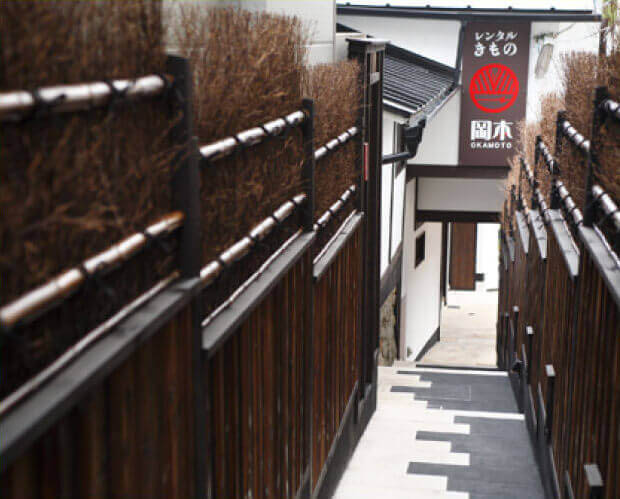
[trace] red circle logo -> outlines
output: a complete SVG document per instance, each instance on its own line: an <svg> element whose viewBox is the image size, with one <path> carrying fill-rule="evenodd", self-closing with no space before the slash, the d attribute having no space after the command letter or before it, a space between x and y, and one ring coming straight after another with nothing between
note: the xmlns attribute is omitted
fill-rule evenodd
<svg viewBox="0 0 620 499"><path fill-rule="evenodd" d="M504 64L494 63L482 67L475 73L471 80L469 90L471 98L477 108L487 113L499 113L511 107L514 103L518 95L519 89L519 82L514 72Z"/></svg>

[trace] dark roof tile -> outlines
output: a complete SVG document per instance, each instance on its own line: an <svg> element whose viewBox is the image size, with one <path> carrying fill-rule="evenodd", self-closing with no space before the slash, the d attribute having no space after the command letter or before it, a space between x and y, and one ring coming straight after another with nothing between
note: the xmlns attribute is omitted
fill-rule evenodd
<svg viewBox="0 0 620 499"><path fill-rule="evenodd" d="M454 86L455 69L388 43L386 50L384 72L384 99L395 103L409 110L413 113L423 110L429 112L445 99Z"/></svg>

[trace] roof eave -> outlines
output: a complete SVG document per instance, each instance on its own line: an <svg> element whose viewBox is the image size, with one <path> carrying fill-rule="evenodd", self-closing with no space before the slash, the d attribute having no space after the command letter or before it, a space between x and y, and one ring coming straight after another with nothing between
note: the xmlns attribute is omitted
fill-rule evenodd
<svg viewBox="0 0 620 499"><path fill-rule="evenodd" d="M573 22L600 22L602 18L600 14L595 14L587 10L554 10L500 9L470 9L422 8L351 5L337 5L337 14L348 15L406 18L428 18L459 21L468 20L476 21L491 20L496 21L501 20L520 21Z"/></svg>

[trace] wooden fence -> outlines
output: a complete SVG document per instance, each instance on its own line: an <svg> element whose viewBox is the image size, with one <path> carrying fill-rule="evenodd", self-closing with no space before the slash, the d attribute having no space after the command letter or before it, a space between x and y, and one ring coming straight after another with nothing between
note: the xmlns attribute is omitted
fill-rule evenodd
<svg viewBox="0 0 620 499"><path fill-rule="evenodd" d="M350 128L324 146L316 149L313 136L314 118L312 101L305 100L299 111L208 145L198 145L191 128L191 73L186 60L172 56L168 67L170 78L153 76L143 92L133 86L121 95L133 99L162 94L171 101L171 112L182 115L172 135L183 148L176 156L177 167L172 186L175 224L139 233L99 256L92 266L86 265L0 309L2 331L17 336L35 312L41 320L70 294L80 293L81 282L108 267L121 268L145 246L172 234L176 237L176 272L119 310L55 361L0 402L0 468L5 497L324 497L331 493L373 409L375 386L365 383L362 359L372 357L366 336L379 334L361 323L364 308L379 308L368 297L364 267L368 235L379 231L368 227L366 217L368 183L378 178L379 161L365 165L374 174L364 179L362 162L358 162L359 183L348 188L323 216L314 221L314 162L328 160L346 141L356 141L360 157L369 132L366 125ZM253 146L283 134L292 128L300 128L303 136L302 190L214 260L201 263L200 174L201 157L211 163L242 148L250 155ZM221 280L277 230L286 240L267 256L229 297L221 292L216 306L204 313L206 297L217 296ZM74 92L63 86L63 98L50 94L45 113L72 112L108 102L102 93L94 103L83 85ZM22 97L0 96L0 118L15 119L40 104ZM365 111L381 105L380 93L366 92ZM368 69L360 82L366 86L382 84ZM317 234L334 233L324 248L316 248ZM98 90L120 99L111 81ZM371 42L367 44L375 56L380 50Z"/></svg>
<svg viewBox="0 0 620 499"><path fill-rule="evenodd" d="M558 120L558 148L563 140L582 151L589 168L586 203L582 211L575 203L561 180L560 166L539 137L536 144L536 161L544 161L553 180L550 207L538 187L537 178L523 159L521 174L526 176L534 194L528 208L525 201L513 191L512 202L517 207L510 223L519 227L511 234L504 232L501 239L503 261L500 267L500 289L498 335L498 357L502 366L510 370L519 403L523 408L540 463L547 492L552 497L597 497L616 498L620 493L620 437L618 423L620 400L620 263L617 244L620 227L620 213L612 200L596 183L592 167L596 157L596 141L590 142L560 114ZM604 119L618 121L617 106L599 88L597 95L593 136ZM519 264L519 248L514 258L510 258L512 234L517 240L529 239L525 265ZM517 343L511 343L511 331L516 331ZM519 292L524 283L527 290L525 296Z"/></svg>

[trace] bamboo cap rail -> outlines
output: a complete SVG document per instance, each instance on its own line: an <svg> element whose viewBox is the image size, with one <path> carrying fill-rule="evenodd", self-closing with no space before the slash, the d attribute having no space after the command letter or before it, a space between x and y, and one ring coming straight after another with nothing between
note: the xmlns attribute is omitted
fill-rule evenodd
<svg viewBox="0 0 620 499"><path fill-rule="evenodd" d="M269 137L274 137L282 134L288 128L300 125L308 118L303 111L299 110L282 117L268 122L262 125L248 129L237 134L200 147L199 152L203 159L207 161L215 161L230 155L239 148L252 146L260 143Z"/></svg>
<svg viewBox="0 0 620 499"><path fill-rule="evenodd" d="M315 158L315 161L320 159L327 155L329 151L332 152L347 142L352 138L357 135L359 131L357 127L351 127L346 131L341 134L328 142L323 146L317 149L314 154Z"/></svg>
<svg viewBox="0 0 620 499"><path fill-rule="evenodd" d="M575 225L578 226L583 223L583 216L580 210L572 198L569 192L561 181L556 181L555 185L557 189L559 196L566 211L572 218Z"/></svg>
<svg viewBox="0 0 620 499"><path fill-rule="evenodd" d="M131 235L102 252L87 260L79 267L73 268L62 273L41 286L18 298L0 309L0 329L9 330L21 322L34 319L37 315L54 306L74 293L90 276L104 274L126 261L143 249L151 238L157 238L171 233L182 226L185 217L182 212L177 211L167 215L157 222L146 228L144 232Z"/></svg>
<svg viewBox="0 0 620 499"><path fill-rule="evenodd" d="M617 206L610 196L598 185L594 185L592 188L592 194L595 201L601 208L605 216L611 220L615 227L616 231L620 231L620 212Z"/></svg>
<svg viewBox="0 0 620 499"><path fill-rule="evenodd" d="M620 104L612 99L605 99L600 105L601 110L603 110L608 116L612 117L616 121L620 122Z"/></svg>
<svg viewBox="0 0 620 499"><path fill-rule="evenodd" d="M0 93L0 121L17 121L29 116L39 108L44 108L49 112L57 113L72 112L103 106L118 98L129 101L137 100L141 98L159 96L169 89L173 80L171 76L157 75L149 75L132 79L122 79L105 82L97 82L45 87L38 89L33 92L23 90Z"/></svg>
<svg viewBox="0 0 620 499"><path fill-rule="evenodd" d="M581 134L576 129L568 120L565 119L560 121L560 129L563 134L576 146L586 155L590 153L591 145L590 141Z"/></svg>
<svg viewBox="0 0 620 499"><path fill-rule="evenodd" d="M544 161L547 167L550 174L555 174L559 173L559 168L557 163L553 156L550 152L548 148L542 139L537 142L537 146L541 152Z"/></svg>
<svg viewBox="0 0 620 499"><path fill-rule="evenodd" d="M91 331L40 372L26 382L0 402L0 416L4 416L8 412L19 402L34 392L56 375L66 366L73 362L77 357L100 339L113 328L181 276L178 271L174 271L147 291L122 308L111 317Z"/></svg>
<svg viewBox="0 0 620 499"><path fill-rule="evenodd" d="M214 282L219 275L228 267L248 254L253 247L260 241L264 239L274 228L282 223L294 212L295 208L301 205L307 198L306 194L300 194L282 204L273 214L266 218L252 229L249 234L235 243L222 253L214 260L201 269L200 274L200 279L204 288Z"/></svg>

